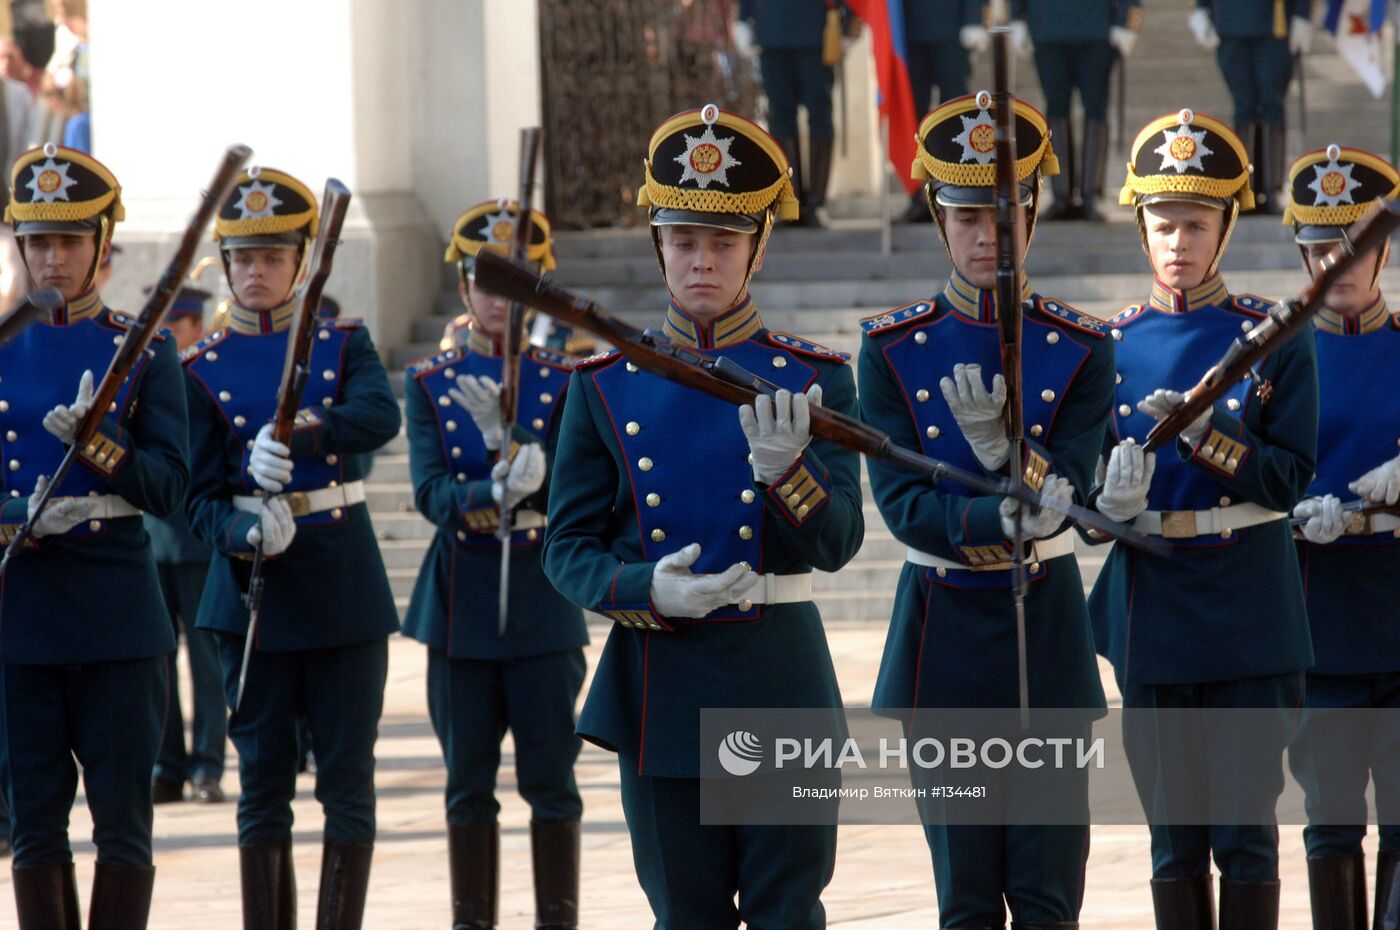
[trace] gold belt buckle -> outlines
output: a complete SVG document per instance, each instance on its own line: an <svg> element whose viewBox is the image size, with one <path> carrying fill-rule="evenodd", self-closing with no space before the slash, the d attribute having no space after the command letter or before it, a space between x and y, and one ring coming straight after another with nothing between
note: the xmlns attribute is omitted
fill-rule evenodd
<svg viewBox="0 0 1400 930"><path fill-rule="evenodd" d="M1161 519L1163 538L1172 539L1181 539L1194 538L1198 536L1197 528L1196 513L1192 511L1163 511Z"/></svg>
<svg viewBox="0 0 1400 930"><path fill-rule="evenodd" d="M284 493L280 496L287 503L293 517L303 517L310 514L310 502L308 492L300 491Z"/></svg>

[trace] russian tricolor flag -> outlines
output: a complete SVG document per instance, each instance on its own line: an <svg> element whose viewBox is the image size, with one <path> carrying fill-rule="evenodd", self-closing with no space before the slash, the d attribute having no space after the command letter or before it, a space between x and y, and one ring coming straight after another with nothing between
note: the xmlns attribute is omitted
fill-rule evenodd
<svg viewBox="0 0 1400 930"><path fill-rule="evenodd" d="M915 138L920 114L915 114L907 62L904 10L904 0L847 0L847 6L870 27L879 92L878 108L888 125L888 155L897 176L911 194L920 184L912 178L910 170L916 155Z"/></svg>

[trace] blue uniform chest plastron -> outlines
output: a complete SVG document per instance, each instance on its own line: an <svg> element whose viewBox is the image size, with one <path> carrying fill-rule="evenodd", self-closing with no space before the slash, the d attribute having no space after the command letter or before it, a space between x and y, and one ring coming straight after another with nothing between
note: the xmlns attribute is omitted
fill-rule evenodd
<svg viewBox="0 0 1400 930"><path fill-rule="evenodd" d="M1400 331L1393 324L1375 332L1358 335L1346 335L1317 331L1315 335L1318 354L1320 397L1317 476L1307 492L1314 497L1332 493L1345 502L1356 498L1346 485L1396 455L1400 428L1400 392L1376 389L1377 374L1388 371L1400 358ZM1400 544L1391 533L1341 537L1333 545ZM1358 422L1357 411L1364 408L1366 420Z"/></svg>
<svg viewBox="0 0 1400 930"><path fill-rule="evenodd" d="M997 324L972 321L954 312L947 312L924 323L911 325L903 335L886 345L883 352L905 391L923 453L977 473L983 470L961 432L939 387L940 378L951 377L955 364L979 363L989 391L993 376L1002 371ZM1048 324L1027 317L1023 324L1023 411L1026 437L1041 446L1047 443L1054 430L1056 412L1089 350ZM971 490L952 480L946 484L951 493L969 494Z"/></svg>
<svg viewBox="0 0 1400 930"><path fill-rule="evenodd" d="M1121 335L1116 346L1119 381L1116 389L1111 430L1118 441L1131 437L1142 443L1156 421L1137 409L1138 402L1160 387L1185 392L1196 385L1208 365L1218 359L1238 335L1254 325L1256 319L1236 310L1209 306L1183 313L1164 313L1148 307L1127 318L1116 319ZM1207 473L1168 449L1164 449L1157 455L1156 470L1149 493L1148 508L1154 510L1202 510L1218 506L1227 489ZM1261 403L1253 384L1247 381L1235 385L1218 403L1241 419L1251 404Z"/></svg>
<svg viewBox="0 0 1400 930"><path fill-rule="evenodd" d="M95 387L106 371L127 327L114 322L110 310L62 327L44 324L29 327L8 345L0 348L0 458L4 463L0 485L11 498L30 494L39 475L52 476L64 455L65 447L41 426L44 415L55 406L72 404L82 372L92 370ZM107 483L92 469L74 466L55 495L64 496L110 493ZM136 369L119 390L110 419L120 424L131 415L132 386L140 383L148 358L141 358ZM92 535L86 522L69 530L68 536Z"/></svg>
<svg viewBox="0 0 1400 930"><path fill-rule="evenodd" d="M449 393L463 374L489 378L499 383L502 376L502 358L453 348L428 360L412 374L433 405L443 457L460 483L489 479L497 457L486 449L480 432L468 413L453 401ZM517 409L517 426L542 442L546 441L573 367L573 358L545 349L530 346L521 360ZM467 529L465 544L491 546L496 544L494 530L478 532ZM521 530L514 533L516 543L524 541L528 530Z"/></svg>
<svg viewBox="0 0 1400 930"><path fill-rule="evenodd" d="M263 425L273 417L285 359L288 331L254 335L225 330L211 336L207 346L185 364L188 373L211 397L244 447L244 468L240 469L237 494L252 495L258 488L246 466L253 442ZM350 329L323 323L315 336L309 364L310 373L302 396L301 410L315 411L333 406L342 396L344 373L343 359ZM321 457L297 459L287 492L315 490L345 481L345 460L333 454ZM329 511L296 517L301 525L337 522Z"/></svg>
<svg viewBox="0 0 1400 930"><path fill-rule="evenodd" d="M691 570L697 574L721 572L736 562L745 562L762 573L764 506L752 491L752 469L748 461L749 449L733 404L616 362L598 373L595 379L624 458L637 514L644 560L657 560L694 542L701 545L701 556ZM791 353L752 341L713 350L697 350L708 356L727 356L751 371L793 392L802 392L817 379L818 370ZM741 612L735 607L715 611L706 620L752 618L756 611Z"/></svg>

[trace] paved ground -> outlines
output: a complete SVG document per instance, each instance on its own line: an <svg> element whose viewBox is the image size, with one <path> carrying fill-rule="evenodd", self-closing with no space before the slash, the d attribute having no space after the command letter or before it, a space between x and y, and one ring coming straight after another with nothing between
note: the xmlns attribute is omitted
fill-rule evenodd
<svg viewBox="0 0 1400 930"><path fill-rule="evenodd" d="M449 924L446 846L441 817L443 774L438 749L425 715L425 655L418 644L397 638L392 644L388 690L379 746L379 837L366 922L366 928L446 928ZM232 930L241 926L233 803L207 807L188 803L157 808L157 878L152 930ZM927 849L917 826L842 827L837 871L825 898L832 926L854 930L897 930L938 927ZM649 911L633 876L628 838L620 807L614 757L594 748L585 748L577 769L585 800L582 910L585 929L649 928ZM1083 919L1085 928L1147 928L1152 926L1147 884L1148 847L1145 827L1101 827L1094 830ZM533 926L527 809L515 793L508 743L501 778L503 840L501 930L522 930ZM846 700L853 705L869 700L884 632L863 624L831 629L830 638ZM319 862L320 819L310 775L302 777L297 808L296 853L303 927L313 926ZM1284 929L1309 927L1305 872L1299 828L1284 827ZM84 804L78 803L72 823L82 898L86 901L92 870L90 824ZM14 926L8 870L0 870L0 927ZM596 628L589 656L592 667L604 631ZM236 791L236 775L229 774L224 787Z"/></svg>

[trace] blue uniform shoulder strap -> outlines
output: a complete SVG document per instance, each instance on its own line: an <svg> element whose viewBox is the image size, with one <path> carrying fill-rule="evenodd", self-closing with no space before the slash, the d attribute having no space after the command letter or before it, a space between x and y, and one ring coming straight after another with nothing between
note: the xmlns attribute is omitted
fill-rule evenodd
<svg viewBox="0 0 1400 930"><path fill-rule="evenodd" d="M408 373L416 379L420 379L438 369L458 360L461 356L461 350L454 348L410 362L407 367Z"/></svg>
<svg viewBox="0 0 1400 930"><path fill-rule="evenodd" d="M838 363L844 364L850 360L850 355L821 345L790 333L779 331L768 331L767 340L774 345L804 355Z"/></svg>
<svg viewBox="0 0 1400 930"><path fill-rule="evenodd" d="M1081 313L1062 301L1037 296L1036 309L1058 322L1097 338L1105 338L1106 325L1099 319Z"/></svg>
<svg viewBox="0 0 1400 930"><path fill-rule="evenodd" d="M892 331L913 322L927 317L935 311L935 301L925 300L896 309L861 319L860 324L864 332L871 335Z"/></svg>

